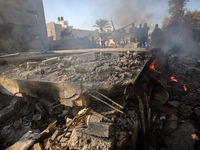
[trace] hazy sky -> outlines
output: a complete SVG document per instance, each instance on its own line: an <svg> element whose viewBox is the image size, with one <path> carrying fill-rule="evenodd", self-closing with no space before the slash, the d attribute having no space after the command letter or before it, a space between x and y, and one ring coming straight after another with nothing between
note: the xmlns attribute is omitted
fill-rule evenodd
<svg viewBox="0 0 200 150"><path fill-rule="evenodd" d="M139 26L139 23L147 23L152 29L157 22L161 26L164 17L168 16L168 0L43 0L46 19L46 22L56 22L58 17L63 16L65 21L68 21L69 25L74 26L74 28L93 30L95 30L94 26L96 19L106 19L109 21L113 20L115 28L119 28L131 23L135 22L136 26ZM200 0L190 0L186 6L186 9L195 10L200 10Z"/></svg>

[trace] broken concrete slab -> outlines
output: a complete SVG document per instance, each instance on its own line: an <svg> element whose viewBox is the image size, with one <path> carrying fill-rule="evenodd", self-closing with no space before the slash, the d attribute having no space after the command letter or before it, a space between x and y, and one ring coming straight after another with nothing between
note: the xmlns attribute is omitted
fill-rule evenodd
<svg viewBox="0 0 200 150"><path fill-rule="evenodd" d="M168 149L173 150L185 150L192 149L190 150L194 149L194 144L195 146L196 141L192 139L191 135L196 133L197 132L198 132L196 128L190 123L189 122L185 122L183 123L182 123L180 127L174 132L169 136L165 138L165 142L167 146Z"/></svg>
<svg viewBox="0 0 200 150"><path fill-rule="evenodd" d="M26 80L12 79L8 79L0 78L0 92L4 93L8 95L13 95L16 93L24 93L30 96L38 98L50 99L59 101L64 105L68 106L72 106L74 105L74 101L79 99L78 98L80 97L82 90L80 85L76 85L70 84L66 82L60 82L62 83L54 82L46 82L40 81Z"/></svg>
<svg viewBox="0 0 200 150"><path fill-rule="evenodd" d="M114 141L111 139L105 138L101 138L86 134L85 132L84 134L85 128L74 128L72 132L72 134L68 142L68 145L70 149L81 149L79 150L93 149L110 150L114 149L113 148Z"/></svg>
<svg viewBox="0 0 200 150"><path fill-rule="evenodd" d="M112 123L95 122L90 122L89 125L89 126L85 131L85 133L96 136L101 137L108 137L106 138L110 137L110 136L112 132Z"/></svg>
<svg viewBox="0 0 200 150"><path fill-rule="evenodd" d="M12 145L11 147L7 148L7 150L15 150L19 149L22 150L26 150L28 149L33 145L35 141L39 139L41 136L41 135L42 134L38 133L32 131L27 132L24 136L21 137L19 141Z"/></svg>
<svg viewBox="0 0 200 150"><path fill-rule="evenodd" d="M97 58L97 54L94 52L88 52L90 53L85 53L77 55L76 56L79 61L95 61Z"/></svg>
<svg viewBox="0 0 200 150"><path fill-rule="evenodd" d="M41 62L43 63L41 64L50 65L58 62L58 57L54 57L52 58L47 59Z"/></svg>

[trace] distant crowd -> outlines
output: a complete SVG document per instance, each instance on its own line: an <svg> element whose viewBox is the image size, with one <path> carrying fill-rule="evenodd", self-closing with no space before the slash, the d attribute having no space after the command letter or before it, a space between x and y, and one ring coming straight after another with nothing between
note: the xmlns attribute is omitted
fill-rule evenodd
<svg viewBox="0 0 200 150"><path fill-rule="evenodd" d="M129 31L130 37L130 42L133 42L138 43L137 46L139 48L152 46L150 47L159 47L161 45L162 39L161 41L162 37L162 33L161 30L158 26L158 24L155 25L155 28L152 33L151 38L150 40L149 38L148 31L150 30L146 23L145 23L142 28L142 24L139 25L139 28L135 27L135 25L133 22L132 26Z"/></svg>

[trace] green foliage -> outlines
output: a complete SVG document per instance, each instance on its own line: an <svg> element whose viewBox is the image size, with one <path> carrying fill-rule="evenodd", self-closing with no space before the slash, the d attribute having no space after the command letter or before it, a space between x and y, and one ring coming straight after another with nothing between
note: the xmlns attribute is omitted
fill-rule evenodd
<svg viewBox="0 0 200 150"><path fill-rule="evenodd" d="M98 19L100 20L96 20L95 24L96 23L93 27L96 27L100 29L101 28L105 30L106 28L106 30L112 27L110 25L108 21L109 20Z"/></svg>
<svg viewBox="0 0 200 150"><path fill-rule="evenodd" d="M191 29L193 37L196 41L200 42L200 11L194 10L196 11L190 12L192 11L187 11L184 16L184 21L187 26Z"/></svg>

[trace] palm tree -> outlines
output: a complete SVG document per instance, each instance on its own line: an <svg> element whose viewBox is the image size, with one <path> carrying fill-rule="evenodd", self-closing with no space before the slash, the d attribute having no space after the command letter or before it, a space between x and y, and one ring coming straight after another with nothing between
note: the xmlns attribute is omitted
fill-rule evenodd
<svg viewBox="0 0 200 150"><path fill-rule="evenodd" d="M110 25L108 21L109 20L98 19L100 20L96 20L95 24L96 23L93 27L96 27L100 29L101 28L104 30L106 30L112 27Z"/></svg>

